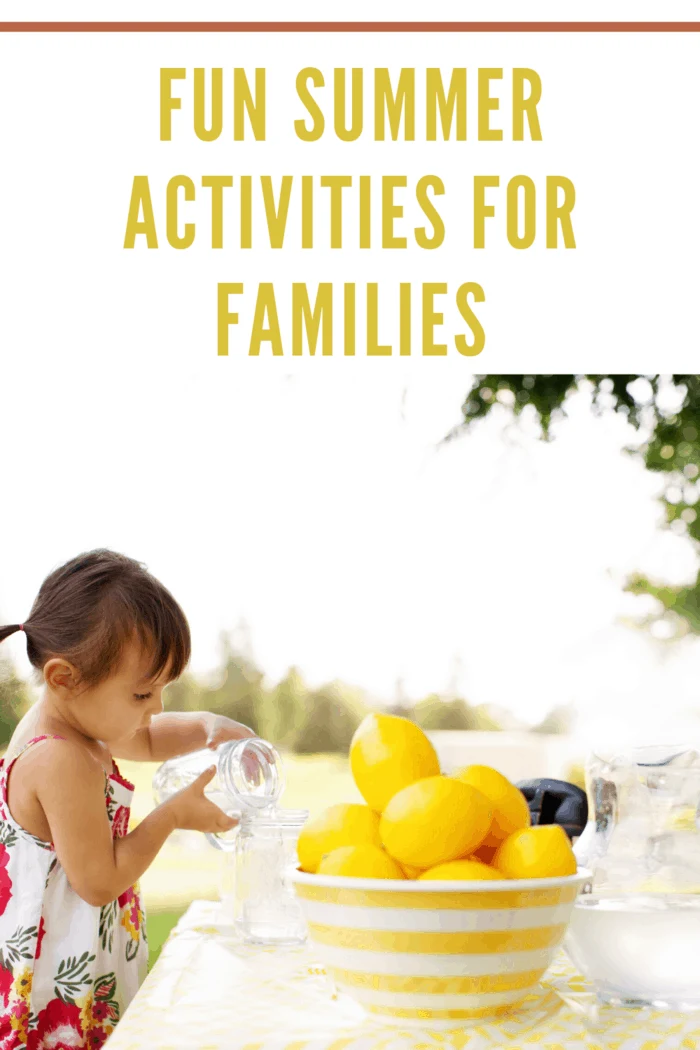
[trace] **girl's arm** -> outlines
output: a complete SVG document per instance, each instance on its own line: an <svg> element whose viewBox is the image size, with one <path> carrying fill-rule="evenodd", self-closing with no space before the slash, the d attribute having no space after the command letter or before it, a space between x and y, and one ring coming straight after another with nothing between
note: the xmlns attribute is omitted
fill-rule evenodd
<svg viewBox="0 0 700 1050"><path fill-rule="evenodd" d="M56 855L73 890L89 904L100 907L117 898L138 880L152 863L167 838L176 828L212 832L228 830L237 823L205 797L204 789L214 774L213 767L200 776L195 782L150 813L135 829L124 837L113 840L105 803L105 774L99 762L81 748L67 741L56 742L44 748L42 756L42 779L37 785L36 794L48 822Z"/></svg>
<svg viewBox="0 0 700 1050"><path fill-rule="evenodd" d="M139 731L132 738L109 743L110 749L115 758L131 760L161 762L173 757L200 749L207 746L213 749L227 740L240 739L256 735L249 728L231 719L208 712L166 712L153 717L149 726Z"/></svg>

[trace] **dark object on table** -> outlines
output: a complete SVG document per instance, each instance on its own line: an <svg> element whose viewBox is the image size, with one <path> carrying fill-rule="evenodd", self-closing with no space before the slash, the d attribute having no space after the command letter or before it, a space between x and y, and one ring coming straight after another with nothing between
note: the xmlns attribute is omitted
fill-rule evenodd
<svg viewBox="0 0 700 1050"><path fill-rule="evenodd" d="M570 839L580 836L587 823L588 813L588 803L586 793L576 785L564 781L547 778L541 778L518 782L517 786L527 799L533 825L545 825L558 824L565 830Z"/></svg>

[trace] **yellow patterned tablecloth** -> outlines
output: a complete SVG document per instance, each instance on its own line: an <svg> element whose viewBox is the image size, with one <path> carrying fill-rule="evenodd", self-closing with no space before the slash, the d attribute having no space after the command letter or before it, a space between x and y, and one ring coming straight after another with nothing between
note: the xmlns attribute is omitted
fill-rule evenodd
<svg viewBox="0 0 700 1050"><path fill-rule="evenodd" d="M531 1047L563 1050L700 1050L700 1015L621 1010L598 1006L589 985L574 972L563 953L547 974L540 993L529 998L523 1008L511 1018L438 1032L387 1026L367 1017L359 1006L344 995L337 995L312 949L250 949L237 943L232 928L219 920L219 905L195 901L169 938L153 970L110 1039L109 1050L497 1050L526 1050Z"/></svg>

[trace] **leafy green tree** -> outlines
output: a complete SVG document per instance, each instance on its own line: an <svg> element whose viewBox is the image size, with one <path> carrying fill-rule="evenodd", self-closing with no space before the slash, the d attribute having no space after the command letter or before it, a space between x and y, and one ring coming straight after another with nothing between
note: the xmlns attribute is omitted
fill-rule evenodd
<svg viewBox="0 0 700 1050"><path fill-rule="evenodd" d="M481 731L500 731L504 729L504 725L498 720L500 716L507 714L503 708L495 709L489 705L481 704L472 709L475 723L473 729ZM509 721L514 721L513 716L508 715Z"/></svg>
<svg viewBox="0 0 700 1050"><path fill-rule="evenodd" d="M433 694L418 702L414 710L414 719L425 731L438 730L471 730L479 728L477 718L472 708L462 699L458 698L447 700Z"/></svg>
<svg viewBox="0 0 700 1050"><path fill-rule="evenodd" d="M213 687L205 689L201 696L201 707L217 714L221 714L247 725L255 732L260 734L260 724L263 701L263 674L254 664L231 650L226 656L220 683Z"/></svg>
<svg viewBox="0 0 700 1050"><path fill-rule="evenodd" d="M26 682L18 676L12 662L6 658L0 658L0 747L6 747L18 722L31 705L31 698L29 688Z"/></svg>
<svg viewBox="0 0 700 1050"><path fill-rule="evenodd" d="M293 749L296 753L302 754L339 752L347 754L354 733L366 712L362 704L338 683L332 683L309 694L304 719L294 740Z"/></svg>
<svg viewBox="0 0 700 1050"><path fill-rule="evenodd" d="M165 709L172 711L194 711L202 709L201 696L204 689L191 673L185 673L177 680L167 685L163 694L163 701Z"/></svg>
<svg viewBox="0 0 700 1050"><path fill-rule="evenodd" d="M266 693L263 699L260 721L261 735L266 739L283 747L292 747L306 719L308 696L308 690L298 669L292 666L281 681L271 690Z"/></svg>
<svg viewBox="0 0 700 1050"><path fill-rule="evenodd" d="M593 411L599 415L610 410L622 416L645 437L639 446L628 449L629 454L641 457L649 470L664 475L665 485L662 500L665 509L666 525L678 533L687 535L696 548L700 559L700 520L696 508L700 495L700 375L477 375L463 405L463 423L448 435L449 439L470 428L499 404L517 416L527 410L539 421L542 437L549 441L553 422L566 416L567 400L576 390L590 390ZM637 575L628 581L628 589L634 593L651 595L659 601L664 619L671 624L677 636L687 632L700 633L700 569L695 581L690 586L670 587Z"/></svg>
<svg viewBox="0 0 700 1050"><path fill-rule="evenodd" d="M328 753L347 754L354 732L368 711L363 694L337 681L315 690L309 690L299 670L293 666L274 687L266 688L263 674L250 655L239 651L229 637L223 635L219 667L204 681L188 672L166 688L164 695L166 709L176 711L210 710L231 717L248 725L262 737L285 749L302 754ZM415 720L428 730L447 729L499 730L514 721L507 711L483 705L474 707L459 697L442 698L434 694L413 705L399 688L395 705L381 710Z"/></svg>
<svg viewBox="0 0 700 1050"><path fill-rule="evenodd" d="M170 684L164 692L164 706L169 710L185 711L206 710L229 717L243 723L259 733L264 700L263 675L251 659L236 651L229 638L223 635L221 662L211 682L201 682L191 674L185 674L176 682Z"/></svg>
<svg viewBox="0 0 700 1050"><path fill-rule="evenodd" d="M562 705L554 708L545 716L541 722L532 727L532 732L542 734L566 734L571 732L575 719L575 713L572 707Z"/></svg>
<svg viewBox="0 0 700 1050"><path fill-rule="evenodd" d="M412 721L416 721L415 706L405 703L395 703L385 708L385 713L399 717L407 718Z"/></svg>

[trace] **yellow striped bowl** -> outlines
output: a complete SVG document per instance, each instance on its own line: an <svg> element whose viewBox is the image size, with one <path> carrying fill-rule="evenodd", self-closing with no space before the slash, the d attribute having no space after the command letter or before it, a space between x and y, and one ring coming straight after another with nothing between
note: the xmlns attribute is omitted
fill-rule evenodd
<svg viewBox="0 0 700 1050"><path fill-rule="evenodd" d="M578 891L590 874L582 871L573 876L543 879L466 882L403 881L312 875L297 871L293 878L309 927L309 936L339 989L356 999L372 1015L391 1023L453 1028L466 1019L495 1017L513 1010L535 988L563 940Z"/></svg>

